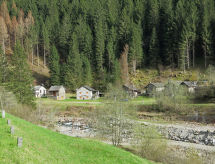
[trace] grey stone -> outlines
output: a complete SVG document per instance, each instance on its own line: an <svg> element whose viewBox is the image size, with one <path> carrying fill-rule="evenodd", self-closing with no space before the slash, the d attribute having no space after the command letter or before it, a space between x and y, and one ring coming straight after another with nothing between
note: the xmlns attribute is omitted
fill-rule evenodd
<svg viewBox="0 0 215 164"><path fill-rule="evenodd" d="M11 126L10 131L11 129L11 134L14 134L15 132L15 130L13 126Z"/></svg>
<svg viewBox="0 0 215 164"><path fill-rule="evenodd" d="M9 120L7 120L7 124L10 125L11 125L11 121Z"/></svg>
<svg viewBox="0 0 215 164"><path fill-rule="evenodd" d="M2 110L2 118L5 118L5 110Z"/></svg>
<svg viewBox="0 0 215 164"><path fill-rule="evenodd" d="M23 138L22 137L18 137L17 140L17 145L18 147L22 147L23 142Z"/></svg>

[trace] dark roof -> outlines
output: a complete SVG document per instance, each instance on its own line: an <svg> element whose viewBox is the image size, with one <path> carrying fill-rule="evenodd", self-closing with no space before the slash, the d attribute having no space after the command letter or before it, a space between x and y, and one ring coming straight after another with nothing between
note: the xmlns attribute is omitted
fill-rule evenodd
<svg viewBox="0 0 215 164"><path fill-rule="evenodd" d="M149 83L146 87L146 89L149 85L153 85L157 88L165 87L164 86L164 84L162 83Z"/></svg>
<svg viewBox="0 0 215 164"><path fill-rule="evenodd" d="M42 87L44 86L34 86L34 90L38 90Z"/></svg>
<svg viewBox="0 0 215 164"><path fill-rule="evenodd" d="M189 87L196 87L197 86L197 82L189 81L185 81L181 83L181 85L185 85Z"/></svg>
<svg viewBox="0 0 215 164"><path fill-rule="evenodd" d="M65 88L62 86L51 86L49 90L50 91L59 91L61 88Z"/></svg>
<svg viewBox="0 0 215 164"><path fill-rule="evenodd" d="M96 91L94 92L98 91L88 86L82 86L85 88L90 91Z"/></svg>
<svg viewBox="0 0 215 164"><path fill-rule="evenodd" d="M139 91L135 86L131 85L123 85L123 88L134 91Z"/></svg>
<svg viewBox="0 0 215 164"><path fill-rule="evenodd" d="M182 82L183 81L169 81L165 86L165 87L169 85L170 84L172 84L176 86L180 86Z"/></svg>

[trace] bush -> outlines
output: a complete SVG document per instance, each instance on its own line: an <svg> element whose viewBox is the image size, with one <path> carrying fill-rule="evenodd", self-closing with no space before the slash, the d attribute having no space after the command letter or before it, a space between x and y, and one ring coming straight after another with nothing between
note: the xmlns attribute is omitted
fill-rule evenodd
<svg viewBox="0 0 215 164"><path fill-rule="evenodd" d="M134 145L137 151L140 156L154 161L159 161L159 162L166 156L167 150L167 143L165 139L160 135L155 127L149 126L137 125L134 135Z"/></svg>

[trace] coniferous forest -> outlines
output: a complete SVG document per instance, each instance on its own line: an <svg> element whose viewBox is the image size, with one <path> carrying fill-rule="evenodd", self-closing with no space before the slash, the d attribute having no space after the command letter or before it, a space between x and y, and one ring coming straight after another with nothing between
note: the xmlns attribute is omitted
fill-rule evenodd
<svg viewBox="0 0 215 164"><path fill-rule="evenodd" d="M215 50L215 0L50 0L9 0L7 1L1 1L0 20L1 43L4 54L7 50L22 52L19 48L25 49L26 58L30 63L35 58L39 57L43 59L43 65L49 67L50 71L50 85L65 85L68 89L73 90L82 85L88 85L93 86L98 89L105 89L106 84L115 82L120 80L122 67L125 55L129 71L136 71L136 69L153 68L157 69L161 66L175 69L188 70L194 68L205 68L210 64L214 64Z"/></svg>

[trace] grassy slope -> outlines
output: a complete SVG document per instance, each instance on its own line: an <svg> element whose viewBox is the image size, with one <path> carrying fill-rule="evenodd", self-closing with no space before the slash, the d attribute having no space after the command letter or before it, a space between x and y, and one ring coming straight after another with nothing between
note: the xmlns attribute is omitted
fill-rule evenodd
<svg viewBox="0 0 215 164"><path fill-rule="evenodd" d="M0 118L0 163L54 163L89 164L103 163L111 164L109 163L118 164L130 164L137 163L150 164L151 162L140 158L130 153L112 146L101 143L96 141L74 138L67 136L42 128L20 119L10 115L6 115L12 122L15 127L15 135L11 136L9 132L9 128L7 124L5 119ZM16 143L16 139L17 135L23 137L23 148L17 148Z"/></svg>

